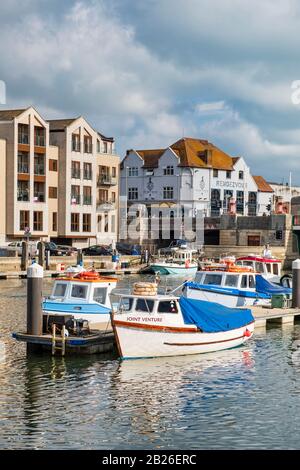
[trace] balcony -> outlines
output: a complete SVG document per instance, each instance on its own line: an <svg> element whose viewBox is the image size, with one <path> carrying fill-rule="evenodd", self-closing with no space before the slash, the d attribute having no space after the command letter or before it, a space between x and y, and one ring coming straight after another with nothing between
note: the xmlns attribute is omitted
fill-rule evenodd
<svg viewBox="0 0 300 470"><path fill-rule="evenodd" d="M80 205L81 201L81 199L80 195L71 195L71 204L76 205Z"/></svg>
<svg viewBox="0 0 300 470"><path fill-rule="evenodd" d="M37 163L36 163L34 165L34 175L43 175L44 177L45 173L45 167L44 162L43 164Z"/></svg>
<svg viewBox="0 0 300 470"><path fill-rule="evenodd" d="M25 202L29 202L29 190L19 190L17 194L17 200L20 201Z"/></svg>
<svg viewBox="0 0 300 470"><path fill-rule="evenodd" d="M97 186L113 186L117 185L117 178L115 177L111 177L110 175L104 174L98 175Z"/></svg>
<svg viewBox="0 0 300 470"><path fill-rule="evenodd" d="M116 204L115 201L107 199L98 199L97 202L96 208L97 212L107 211L109 210L113 210L116 208Z"/></svg>
<svg viewBox="0 0 300 470"><path fill-rule="evenodd" d="M34 195L34 202L45 202L45 193L43 192L35 192Z"/></svg>
<svg viewBox="0 0 300 470"><path fill-rule="evenodd" d="M18 162L18 173L27 174L29 174L29 164L27 163L22 163Z"/></svg>

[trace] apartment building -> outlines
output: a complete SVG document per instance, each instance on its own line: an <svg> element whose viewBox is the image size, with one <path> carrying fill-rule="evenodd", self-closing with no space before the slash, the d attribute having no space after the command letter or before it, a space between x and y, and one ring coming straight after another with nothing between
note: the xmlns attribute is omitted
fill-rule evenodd
<svg viewBox="0 0 300 470"><path fill-rule="evenodd" d="M0 205L0 209L5 217L0 224L1 237L2 243L14 239L21 239L29 232L31 238L57 241L62 244L72 244L79 247L97 243L109 244L117 240L118 222L118 188L119 158L115 155L114 138L107 138L93 129L83 117L68 119L45 121L34 108L18 110L0 111L0 160L3 164L1 191L5 193Z"/></svg>

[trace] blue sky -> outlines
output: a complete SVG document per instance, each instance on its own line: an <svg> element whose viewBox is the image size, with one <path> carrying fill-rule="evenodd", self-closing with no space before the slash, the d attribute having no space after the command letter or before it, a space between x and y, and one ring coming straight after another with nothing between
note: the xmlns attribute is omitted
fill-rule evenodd
<svg viewBox="0 0 300 470"><path fill-rule="evenodd" d="M300 4L295 0L89 0L82 1L65 0L12 0L0 3L0 79L7 83L7 104L0 109L33 105L47 118L61 118L82 115L103 134L115 136L118 153L123 157L127 148L151 148L166 147L184 135L207 139L234 156L242 155L250 166L253 174L263 174L268 180L287 181L291 170L294 183L300 184L299 162L300 152L300 104L293 104L291 98L293 80L300 80L300 64L298 60L300 48L299 22L300 18Z"/></svg>

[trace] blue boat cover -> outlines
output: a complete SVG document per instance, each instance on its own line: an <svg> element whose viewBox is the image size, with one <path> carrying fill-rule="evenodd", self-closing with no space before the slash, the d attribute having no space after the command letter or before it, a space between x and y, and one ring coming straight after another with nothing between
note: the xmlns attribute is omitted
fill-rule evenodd
<svg viewBox="0 0 300 470"><path fill-rule="evenodd" d="M255 320L250 309L228 308L217 303L180 297L179 301L185 325L186 324L194 324L204 332L209 333L227 331L245 326Z"/></svg>
<svg viewBox="0 0 300 470"><path fill-rule="evenodd" d="M256 290L257 292L271 295L276 294L292 294L292 289L281 286L270 282L262 276L260 275L256 275Z"/></svg>

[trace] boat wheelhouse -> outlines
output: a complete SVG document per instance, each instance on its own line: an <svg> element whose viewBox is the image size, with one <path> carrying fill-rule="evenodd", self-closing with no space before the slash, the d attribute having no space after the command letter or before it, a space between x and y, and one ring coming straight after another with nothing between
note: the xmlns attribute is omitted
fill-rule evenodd
<svg viewBox="0 0 300 470"><path fill-rule="evenodd" d="M179 276L192 276L196 274L198 268L198 264L193 258L195 251L187 249L178 249L173 252L171 257L160 259L150 264L149 269L156 273L165 274L169 274Z"/></svg>
<svg viewBox="0 0 300 470"><path fill-rule="evenodd" d="M183 295L188 298L220 303L221 304L230 308L257 305L270 305L272 295L278 293L291 294L291 289L284 288L276 285L270 282L261 275L250 271L243 271L240 266L236 272L230 270L224 271L217 270L215 271L201 271L197 272L194 281L185 283L183 290Z"/></svg>
<svg viewBox="0 0 300 470"><path fill-rule="evenodd" d="M281 275L281 260L274 258L270 258L253 255L246 256L237 258L235 264L239 266L248 267L252 267L254 271L260 274L271 282L280 283Z"/></svg>
<svg viewBox="0 0 300 470"><path fill-rule="evenodd" d="M60 278L55 281L51 295L43 301L43 311L44 321L47 321L47 317L60 316L72 316L77 320L87 320L93 329L106 329L110 323L110 313L111 309L110 296L111 292L116 287L117 281L114 277L104 277L93 271L85 271L75 275L75 276Z"/></svg>
<svg viewBox="0 0 300 470"><path fill-rule="evenodd" d="M212 352L239 346L252 336L254 329L254 319L249 309L229 309L218 304L177 297L170 295L159 295L155 293L152 295L120 294L117 311L112 313L112 322L120 357L125 359L188 355Z"/></svg>

